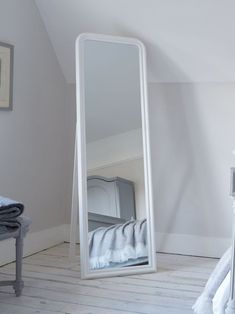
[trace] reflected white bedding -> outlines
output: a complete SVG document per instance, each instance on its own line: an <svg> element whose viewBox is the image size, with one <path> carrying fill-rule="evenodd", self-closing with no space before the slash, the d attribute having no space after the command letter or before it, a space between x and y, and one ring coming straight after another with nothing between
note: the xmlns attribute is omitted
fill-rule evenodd
<svg viewBox="0 0 235 314"><path fill-rule="evenodd" d="M90 232L88 236L89 240L89 246L90 268L95 269L118 266L122 267L127 266L138 264L138 258L140 263L146 262L148 254L147 241L147 226L146 219L138 221L139 220L132 220L122 224L113 225L106 228L102 227Z"/></svg>

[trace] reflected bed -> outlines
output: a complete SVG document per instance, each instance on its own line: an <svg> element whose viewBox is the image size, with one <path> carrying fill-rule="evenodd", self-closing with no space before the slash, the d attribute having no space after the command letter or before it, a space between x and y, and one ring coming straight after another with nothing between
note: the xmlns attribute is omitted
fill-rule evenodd
<svg viewBox="0 0 235 314"><path fill-rule="evenodd" d="M142 265L148 263L147 233L147 226L146 219L141 220L131 220L123 224L118 224L107 227L101 227L89 232L89 255L90 269L97 269L113 267L122 267L138 265Z"/></svg>

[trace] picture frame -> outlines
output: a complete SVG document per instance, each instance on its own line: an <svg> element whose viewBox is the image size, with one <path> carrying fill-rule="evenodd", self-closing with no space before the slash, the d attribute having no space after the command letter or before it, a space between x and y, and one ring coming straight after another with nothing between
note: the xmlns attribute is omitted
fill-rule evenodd
<svg viewBox="0 0 235 314"><path fill-rule="evenodd" d="M13 104L13 68L14 50L14 46L10 44L2 42L0 42L0 110L12 110Z"/></svg>

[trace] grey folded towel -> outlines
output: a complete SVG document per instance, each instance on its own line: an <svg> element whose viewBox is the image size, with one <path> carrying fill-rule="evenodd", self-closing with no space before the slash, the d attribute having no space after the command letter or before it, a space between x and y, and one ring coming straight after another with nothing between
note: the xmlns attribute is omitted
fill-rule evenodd
<svg viewBox="0 0 235 314"><path fill-rule="evenodd" d="M11 231L13 231L19 227L19 221L17 221L17 217L18 217L22 214L24 210L24 206L22 203L0 196L0 234Z"/></svg>

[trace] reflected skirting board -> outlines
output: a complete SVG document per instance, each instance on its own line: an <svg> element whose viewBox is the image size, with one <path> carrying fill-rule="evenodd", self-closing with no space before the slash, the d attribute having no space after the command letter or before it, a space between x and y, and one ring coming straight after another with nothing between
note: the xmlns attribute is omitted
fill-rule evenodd
<svg viewBox="0 0 235 314"><path fill-rule="evenodd" d="M213 257L221 257L224 252L231 244L231 238L223 238L201 237L193 235L173 234L157 233L156 231L155 236L158 252L171 253L186 255ZM69 242L70 224L65 224L56 227L36 232L29 233L25 239L24 250L24 257L48 248L63 242ZM0 252L3 252L0 256L0 265L2 265L14 261L14 240L10 239L5 241L0 241Z"/></svg>

